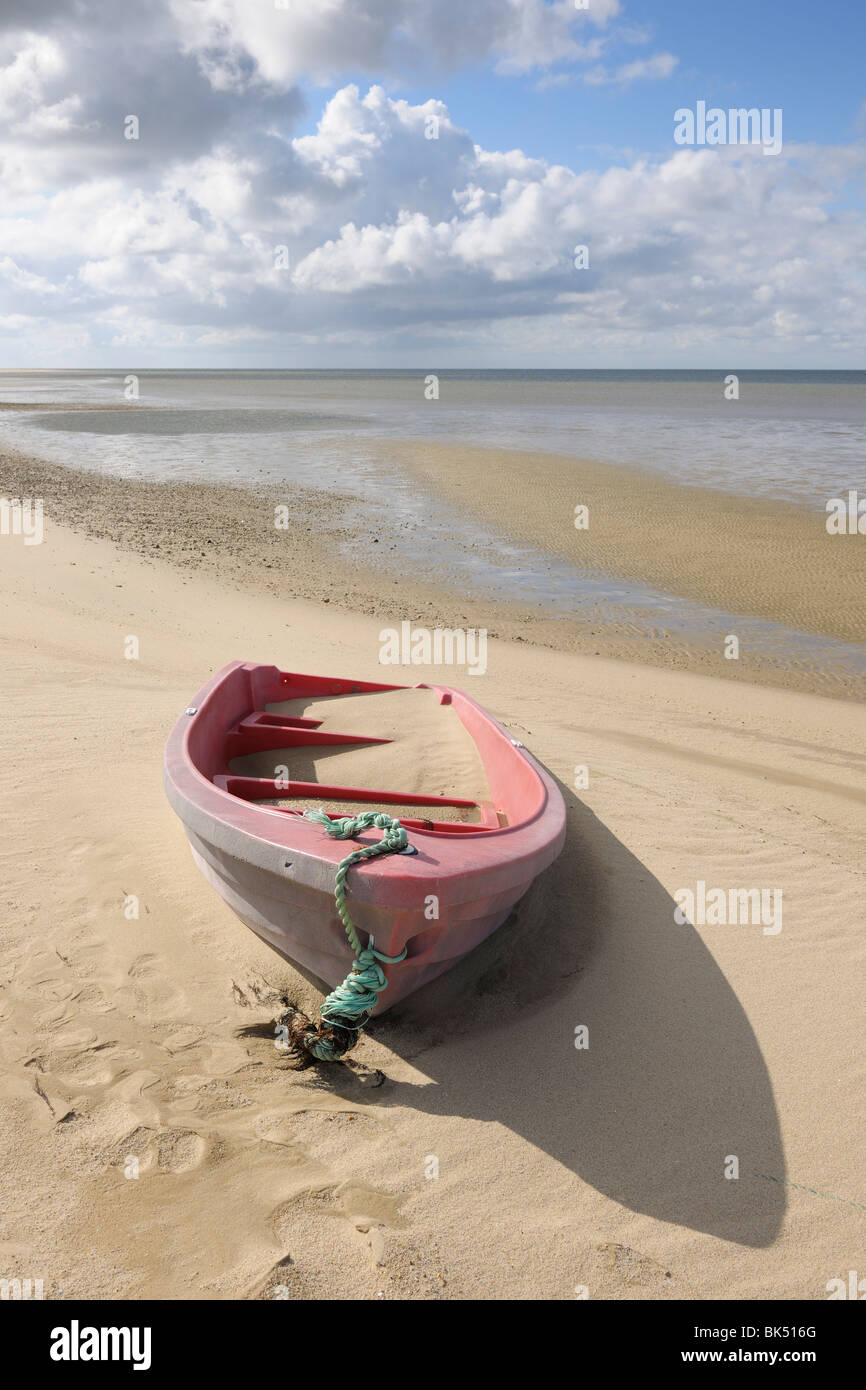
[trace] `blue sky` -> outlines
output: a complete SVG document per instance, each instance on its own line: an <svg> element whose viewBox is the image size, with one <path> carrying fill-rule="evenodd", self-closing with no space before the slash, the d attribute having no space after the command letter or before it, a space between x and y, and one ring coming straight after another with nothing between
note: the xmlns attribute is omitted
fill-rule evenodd
<svg viewBox="0 0 866 1390"><path fill-rule="evenodd" d="M7 365L269 365L712 366L862 366L866 341L866 81L866 5L783 0L708 6L689 0L594 0L585 15L564 0L297 0L286 7L243 0L142 0L133 8L113 1L6 1L0 18L0 363ZM697 104L783 109L784 150L772 157L753 147L680 148L673 141L675 110ZM134 141L123 136L128 114L141 126ZM589 266L574 263L578 243L589 246ZM438 140L426 138L431 116L442 124Z"/></svg>
<svg viewBox="0 0 866 1390"><path fill-rule="evenodd" d="M704 98L712 106L783 107L786 140L827 144L850 140L866 131L866 2L850 0L729 0L723 5L701 4L694 0L631 0L625 11L628 20L652 33L654 47L678 56L676 73L664 82L633 83L630 87L588 87L579 81L545 86L539 74L500 75L491 61L454 73L436 69L393 85L393 92L418 103L435 94L447 104L453 118L489 149L518 148L552 162L602 168L632 152L659 154L672 146L673 110ZM309 128L313 127L321 105L321 89L308 86ZM616 50L625 60L633 54L624 43ZM357 72L348 79L364 84L365 76Z"/></svg>

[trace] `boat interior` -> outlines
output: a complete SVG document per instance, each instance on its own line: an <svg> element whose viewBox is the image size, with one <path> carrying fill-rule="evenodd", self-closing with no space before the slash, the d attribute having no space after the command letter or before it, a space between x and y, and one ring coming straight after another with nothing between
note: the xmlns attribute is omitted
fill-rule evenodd
<svg viewBox="0 0 866 1390"><path fill-rule="evenodd" d="M400 819L406 827L450 835L500 830L509 823L506 812L492 800L485 767L475 741L451 704L451 693L423 686L401 687L358 682L336 682L317 677L288 678L287 698L266 700L233 723L225 733L223 768L211 775L214 784L243 800L295 816L316 807L334 818L378 808Z"/></svg>

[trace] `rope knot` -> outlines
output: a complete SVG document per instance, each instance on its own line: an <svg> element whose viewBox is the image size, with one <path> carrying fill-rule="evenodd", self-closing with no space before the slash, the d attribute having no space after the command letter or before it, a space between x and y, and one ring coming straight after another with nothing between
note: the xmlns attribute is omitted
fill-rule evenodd
<svg viewBox="0 0 866 1390"><path fill-rule="evenodd" d="M311 1055L323 1061L337 1061L354 1045L388 983L381 965L398 963L406 957L406 947L398 956L390 956L375 950L373 936L362 946L346 904L345 881L350 867L374 856L399 852L408 846L408 836L400 821L380 812L364 812L354 817L344 817L333 820L322 810L306 810L303 818L320 823L332 838L349 839L372 826L384 832L379 843L359 847L343 859L337 869L335 881L335 904L354 954L352 969L344 981L327 997L322 1006L320 1024L314 1024L297 1010L292 1010L288 1018L290 1035L297 1051L299 1044Z"/></svg>
<svg viewBox="0 0 866 1390"><path fill-rule="evenodd" d="M388 852L397 852L408 845L408 836L400 821L382 812L363 812L353 817L344 817L332 819L323 811L318 809L310 809L304 812L304 818L322 824L331 838L346 839L354 839L361 831L374 827L384 831L383 840L379 845L365 847L365 850L375 854L386 852L382 846L386 844Z"/></svg>

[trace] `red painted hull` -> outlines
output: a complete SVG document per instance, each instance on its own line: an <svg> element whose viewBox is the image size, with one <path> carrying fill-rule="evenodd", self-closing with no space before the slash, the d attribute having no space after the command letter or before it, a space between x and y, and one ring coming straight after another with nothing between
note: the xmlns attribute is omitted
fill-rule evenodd
<svg viewBox="0 0 866 1390"><path fill-rule="evenodd" d="M232 775L228 762L237 755L261 749L341 741L342 736L317 733L316 720L286 719L266 712L266 705L296 698L390 690L400 687L290 674L269 666L234 662L218 673L194 698L173 729L166 747L164 777L168 798L184 824L196 863L238 917L278 952L332 988L345 978L352 958L332 900L337 863L359 842L334 841L317 825L288 810L254 804L252 798L292 795L367 801L371 808L388 811L388 804L429 804L438 798L387 790L300 783L279 787L264 779ZM454 688L431 686L443 703L450 703L474 740L487 774L492 802L482 807L480 824L403 820L417 854L381 856L349 872L349 907L360 930L374 935L377 949L388 955L408 954L401 963L385 967L389 983L376 1012L380 1013L452 966L501 924L540 872L558 856L564 841L566 808L551 776L478 703ZM378 830L359 836L360 844L378 840ZM431 918L431 897L436 899L438 918Z"/></svg>

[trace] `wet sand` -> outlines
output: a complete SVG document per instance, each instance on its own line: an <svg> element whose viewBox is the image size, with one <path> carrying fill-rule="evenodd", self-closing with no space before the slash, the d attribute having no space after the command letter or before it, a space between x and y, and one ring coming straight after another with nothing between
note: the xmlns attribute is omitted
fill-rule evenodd
<svg viewBox="0 0 866 1390"><path fill-rule="evenodd" d="M46 516L96 538L114 540L125 549L283 599L301 598L378 618L384 628L406 621L429 628L483 628L491 635L541 648L624 659L668 670L675 669L856 700L866 697L866 674L837 659L809 646L825 637L848 643L866 643L866 545L862 536L828 536L822 514L668 484L642 473L550 457L403 443L392 445L394 465L412 471L421 486L458 501L463 509L552 555L624 580L657 586L671 594L671 622L650 625L625 600L609 612L556 614L539 605L472 595L464 578L442 565L435 584L377 564L380 537L367 535L361 560L349 562L340 547L359 532L353 498L298 488L240 488L113 478L11 454L0 454L5 496L43 497ZM731 610L731 628L688 635L676 625L676 596ZM737 633L736 613L800 628L804 637L744 636L737 659L726 658L724 636ZM579 502L590 506L589 531L574 530L574 508ZM289 506L290 528L274 528L274 507ZM863 645L851 649L866 670Z"/></svg>
<svg viewBox="0 0 866 1390"><path fill-rule="evenodd" d="M824 634L849 642L866 643L866 536L832 535L826 529L825 497L817 497L814 511L786 503L742 498L710 489L685 487L645 472L541 453L478 449L419 441L400 441L383 450L396 466L410 470L420 483L459 504L461 508L544 551L583 566L739 614L750 614L808 632ZM587 507L590 521L586 529L575 529L575 507Z"/></svg>

